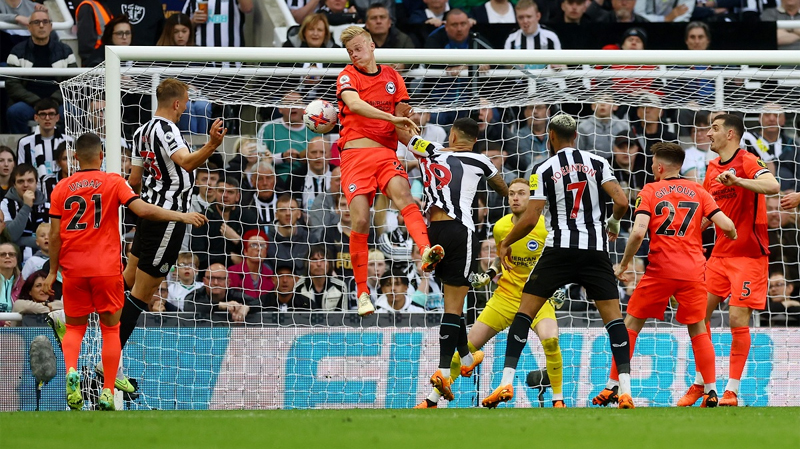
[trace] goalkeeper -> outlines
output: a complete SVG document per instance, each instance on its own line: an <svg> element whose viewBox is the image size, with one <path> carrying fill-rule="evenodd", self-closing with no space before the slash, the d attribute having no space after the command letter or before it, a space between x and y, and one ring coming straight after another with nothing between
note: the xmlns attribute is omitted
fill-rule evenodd
<svg viewBox="0 0 800 449"><path fill-rule="evenodd" d="M543 217L540 217L539 222L526 238L521 239L512 246L514 269L510 271L503 269L499 257L495 259L486 273L472 274L470 280L474 288L479 288L488 284L500 273L497 288L468 334L468 345L474 361L470 366L461 366L458 353L454 354L450 377L454 379L460 375L470 378L475 368L483 361L483 352L479 350L497 334L510 326L518 309L523 286L542 252L547 234ZM558 329L554 306L559 307L564 303L563 290L558 290L549 302L545 303L534 319L531 326L541 341L546 358L546 368L553 391L553 407L558 408L565 408L562 390L562 357L558 339ZM528 182L519 177L509 184L509 201L511 213L498 220L493 229L494 238L498 244L503 240L526 209L529 201L530 189ZM414 408L436 408L441 395L435 387L428 397Z"/></svg>

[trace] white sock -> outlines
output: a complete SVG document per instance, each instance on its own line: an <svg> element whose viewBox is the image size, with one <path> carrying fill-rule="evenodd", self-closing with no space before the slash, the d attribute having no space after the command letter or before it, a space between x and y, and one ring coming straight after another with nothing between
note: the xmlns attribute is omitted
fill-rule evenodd
<svg viewBox="0 0 800 449"><path fill-rule="evenodd" d="M606 388L611 389L612 389L615 387L619 387L619 382L620 381L616 380L609 379L606 384Z"/></svg>
<svg viewBox="0 0 800 449"><path fill-rule="evenodd" d="M500 383L501 386L512 384L514 379L516 369L514 368L509 368L507 367L503 369L503 374L502 379Z"/></svg>
<svg viewBox="0 0 800 449"><path fill-rule="evenodd" d="M559 400L563 400L563 393L556 394L554 393L552 397L553 402L554 401Z"/></svg>
<svg viewBox="0 0 800 449"><path fill-rule="evenodd" d="M119 364L117 373L116 375L116 379L120 379L120 380L124 379L123 366L123 357L121 356L119 360Z"/></svg>
<svg viewBox="0 0 800 449"><path fill-rule="evenodd" d="M435 388L434 387L428 397L426 398L432 402L437 403L441 397L441 393Z"/></svg>
<svg viewBox="0 0 800 449"><path fill-rule="evenodd" d="M631 394L631 383L630 374L620 373L619 376L619 392L618 390L619 395L626 394Z"/></svg>
<svg viewBox="0 0 800 449"><path fill-rule="evenodd" d="M468 353L468 354L462 357L461 358L461 365L464 366L469 366L473 364L474 363L474 359L472 355L472 353Z"/></svg>
<svg viewBox="0 0 800 449"><path fill-rule="evenodd" d="M699 370L696 373L694 384L697 385L704 385L705 383L702 375Z"/></svg>
<svg viewBox="0 0 800 449"><path fill-rule="evenodd" d="M739 388L740 384L740 380L738 379L729 379L727 385L725 389L727 391L731 391L737 394L738 395Z"/></svg>
<svg viewBox="0 0 800 449"><path fill-rule="evenodd" d="M704 386L704 392L707 393L713 390L714 391L716 392L717 390L716 382L712 382L710 383L706 383Z"/></svg>

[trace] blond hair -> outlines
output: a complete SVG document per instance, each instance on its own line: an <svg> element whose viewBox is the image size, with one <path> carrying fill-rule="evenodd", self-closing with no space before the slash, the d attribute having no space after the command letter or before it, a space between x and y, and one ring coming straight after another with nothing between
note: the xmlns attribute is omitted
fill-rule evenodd
<svg viewBox="0 0 800 449"><path fill-rule="evenodd" d="M51 225L48 221L47 223L40 223L36 229L36 234L38 234L40 230L48 229L48 233L51 227Z"/></svg>
<svg viewBox="0 0 800 449"><path fill-rule="evenodd" d="M349 42L353 39L359 36L364 36L367 42L372 42L372 38L370 33L363 27L354 25L347 28L342 32L340 37L342 44L346 47Z"/></svg>
<svg viewBox="0 0 800 449"><path fill-rule="evenodd" d="M519 0L515 6L515 10L517 11L521 11L532 7L536 8L536 11L539 12L539 9L537 4L532 0Z"/></svg>
<svg viewBox="0 0 800 449"><path fill-rule="evenodd" d="M188 84L173 78L166 78L158 86L156 92L157 101L159 105L166 104L177 99L182 99L183 95L189 90Z"/></svg>

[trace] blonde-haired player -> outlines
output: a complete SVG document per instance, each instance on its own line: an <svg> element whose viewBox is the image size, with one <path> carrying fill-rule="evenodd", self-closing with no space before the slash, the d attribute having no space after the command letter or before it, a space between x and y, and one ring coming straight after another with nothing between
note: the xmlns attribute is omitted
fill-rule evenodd
<svg viewBox="0 0 800 449"><path fill-rule="evenodd" d="M513 269L509 271L503 268L499 258L495 258L487 272L475 275L472 279L472 286L476 288L486 286L499 272L500 276L497 282L497 288L468 334L468 343L474 362L468 366L461 366L456 352L451 370L451 376L454 380L459 375L470 377L475 369L483 360L483 352L479 350L496 335L510 326L518 309L523 286L542 252L547 236L543 215L536 226L527 236L512 245ZM557 408L565 408L562 390L562 357L558 340L558 329L553 302L560 306L563 298L557 291L555 296L543 306L532 322L531 327L541 341L546 357L546 367L553 391L553 406ZM511 213L498 220L493 229L494 237L497 243L503 240L526 209L528 205L530 194L529 183L520 177L510 183L508 196ZM436 408L441 394L435 387L430 395L414 408Z"/></svg>

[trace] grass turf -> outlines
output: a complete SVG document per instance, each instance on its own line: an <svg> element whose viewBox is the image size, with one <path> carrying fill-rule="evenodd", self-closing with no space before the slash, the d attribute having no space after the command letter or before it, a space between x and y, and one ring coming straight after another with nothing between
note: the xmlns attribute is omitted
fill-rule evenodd
<svg viewBox="0 0 800 449"><path fill-rule="evenodd" d="M138 411L114 413L90 412L20 412L0 414L0 445L4 448L64 449L93 447L124 448L313 448L319 445L325 448L394 448L413 449L418 447L499 448L631 448L800 448L800 408L721 408L715 409L642 408L629 411L596 408L557 410L551 409L353 410L199 411Z"/></svg>

